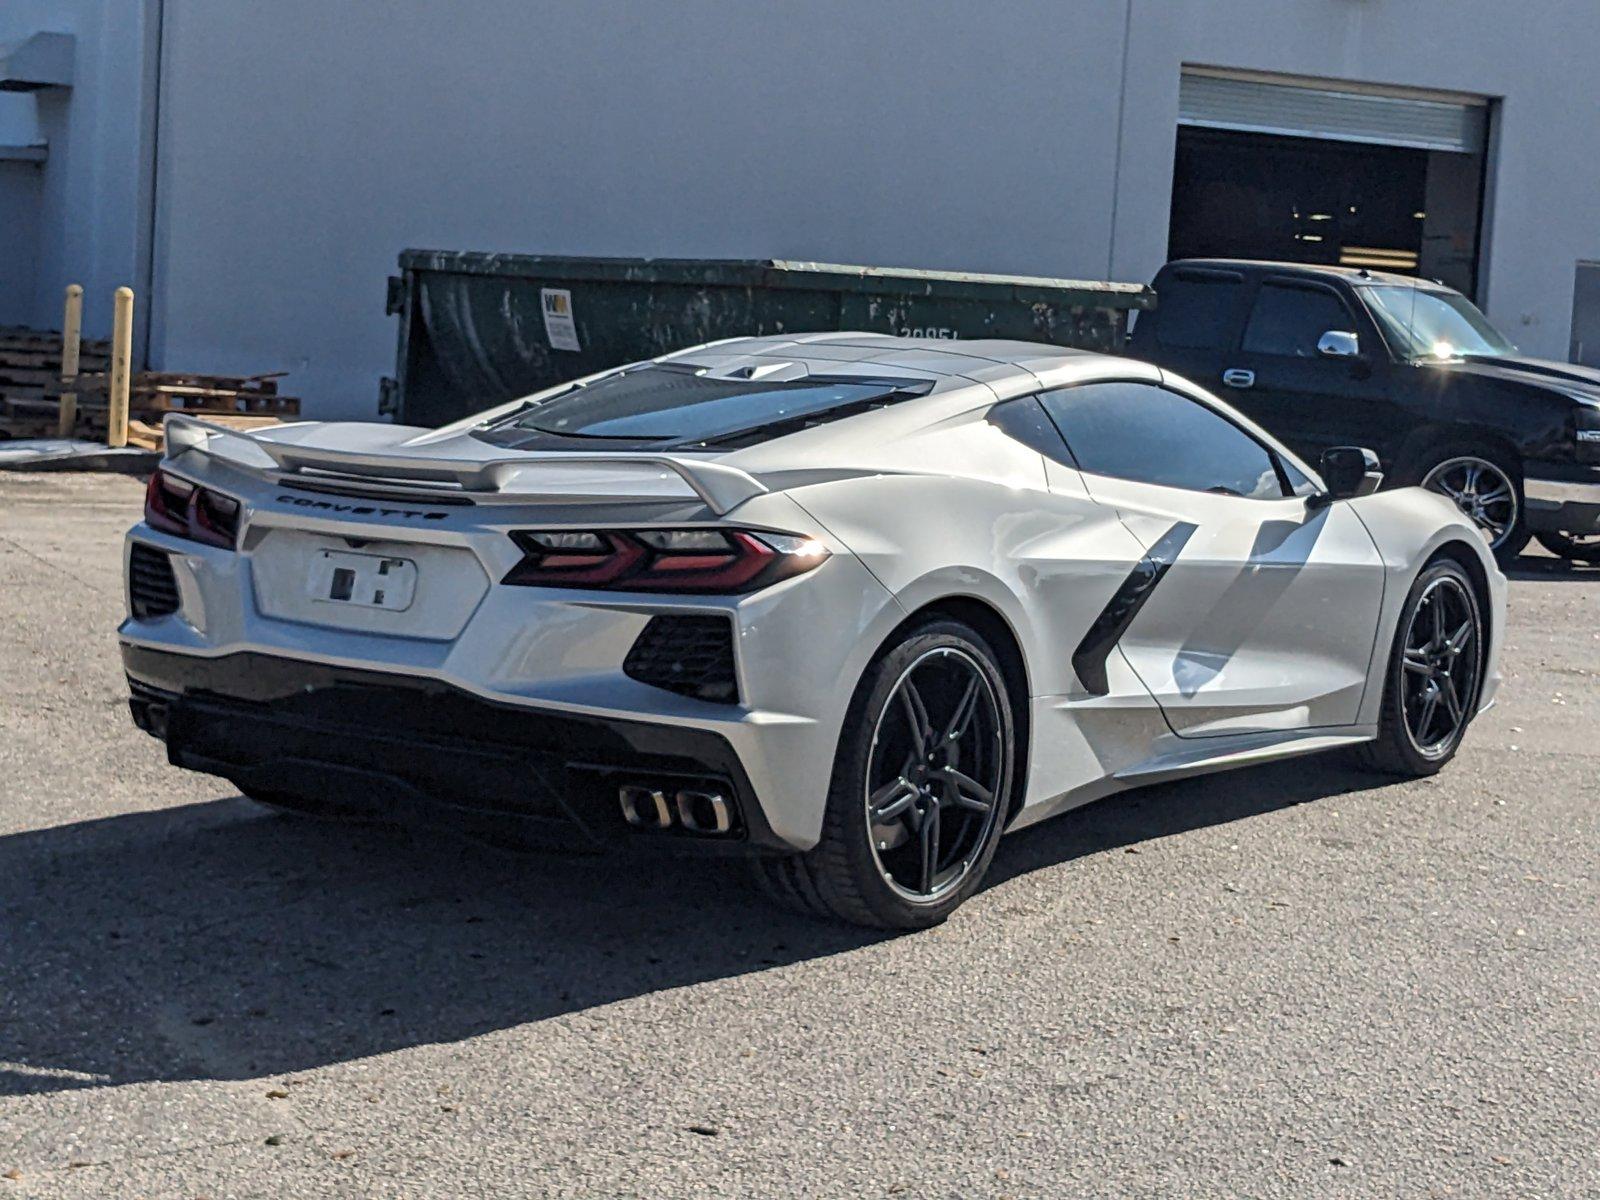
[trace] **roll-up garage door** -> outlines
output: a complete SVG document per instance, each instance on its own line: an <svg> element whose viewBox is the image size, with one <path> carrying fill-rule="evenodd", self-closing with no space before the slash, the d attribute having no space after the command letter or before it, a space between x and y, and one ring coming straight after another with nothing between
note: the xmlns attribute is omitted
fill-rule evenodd
<svg viewBox="0 0 1600 1200"><path fill-rule="evenodd" d="M1487 102L1473 97L1407 95L1378 89L1346 90L1264 80L1185 67L1180 84L1179 125L1476 154L1484 152L1487 127Z"/></svg>
<svg viewBox="0 0 1600 1200"><path fill-rule="evenodd" d="M1476 292L1491 103L1487 98L1386 85L1338 82L1188 65L1181 72L1168 258L1231 257L1379 269L1440 280L1472 296Z"/></svg>

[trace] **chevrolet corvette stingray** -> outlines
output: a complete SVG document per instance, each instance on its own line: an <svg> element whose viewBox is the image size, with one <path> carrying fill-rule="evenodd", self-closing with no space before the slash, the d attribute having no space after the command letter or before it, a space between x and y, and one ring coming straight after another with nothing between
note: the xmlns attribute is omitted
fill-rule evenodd
<svg viewBox="0 0 1600 1200"><path fill-rule="evenodd" d="M172 764L225 777L247 796L283 810L444 828L494 839L745 855L778 899L824 916L877 927L916 928L940 921L980 886L1002 834L1127 787L1308 753L1358 747L1376 769L1411 777L1439 771L1495 692L1506 584L1477 529L1446 499L1418 488L1378 491L1377 459L1356 446L1328 449L1315 469L1208 392L1148 363L1043 345L827 333L714 342L562 385L438 430L363 423L301 423L244 433L172 415L165 456L126 544L128 617L119 632L135 722L164 741Z"/></svg>

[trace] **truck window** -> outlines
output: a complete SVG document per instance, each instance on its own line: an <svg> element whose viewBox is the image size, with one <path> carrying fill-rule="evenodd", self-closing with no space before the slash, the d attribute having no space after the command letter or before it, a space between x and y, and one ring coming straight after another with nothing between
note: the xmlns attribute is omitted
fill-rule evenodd
<svg viewBox="0 0 1600 1200"><path fill-rule="evenodd" d="M1238 304L1244 285L1242 277L1222 273L1192 274L1178 273L1162 283L1158 291L1156 328L1159 340L1164 345L1185 348L1220 349L1231 348L1235 341Z"/></svg>
<svg viewBox="0 0 1600 1200"><path fill-rule="evenodd" d="M1398 285L1373 285L1362 288L1360 293L1404 357L1413 361L1426 358L1445 359L1455 357L1496 356L1514 354L1516 349L1468 299L1458 293Z"/></svg>
<svg viewBox="0 0 1600 1200"><path fill-rule="evenodd" d="M1266 282L1259 289L1245 332L1242 347L1244 351L1269 355L1308 358L1317 357L1320 337L1330 330L1352 331L1355 324L1348 310L1336 293L1324 288Z"/></svg>

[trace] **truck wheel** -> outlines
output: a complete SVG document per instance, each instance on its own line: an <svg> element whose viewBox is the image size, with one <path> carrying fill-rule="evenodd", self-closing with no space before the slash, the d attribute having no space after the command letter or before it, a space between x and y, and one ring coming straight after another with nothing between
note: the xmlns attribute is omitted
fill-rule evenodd
<svg viewBox="0 0 1600 1200"><path fill-rule="evenodd" d="M1584 563L1600 563L1600 534L1570 534L1555 532L1540 532L1534 535L1537 541L1546 549L1559 558Z"/></svg>
<svg viewBox="0 0 1600 1200"><path fill-rule="evenodd" d="M1525 519L1520 472L1501 463L1497 456L1472 447L1448 447L1433 456L1432 465L1420 473L1417 481L1422 487L1448 497L1482 531L1498 561L1504 566L1514 562L1531 537Z"/></svg>
<svg viewBox="0 0 1600 1200"><path fill-rule="evenodd" d="M994 652L976 630L951 619L935 619L908 632L868 667L849 708L834 765L820 843L805 854L755 861L757 875L768 894L789 907L862 926L906 930L937 925L980 886L1007 819L1016 740L1011 701Z"/></svg>

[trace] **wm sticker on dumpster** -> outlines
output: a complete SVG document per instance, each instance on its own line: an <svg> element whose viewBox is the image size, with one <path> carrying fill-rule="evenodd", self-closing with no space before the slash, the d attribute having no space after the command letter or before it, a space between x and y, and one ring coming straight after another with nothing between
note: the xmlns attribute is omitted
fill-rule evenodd
<svg viewBox="0 0 1600 1200"><path fill-rule="evenodd" d="M574 320L572 301L570 289L541 289L542 311L547 338L552 348L576 352L582 351Z"/></svg>

